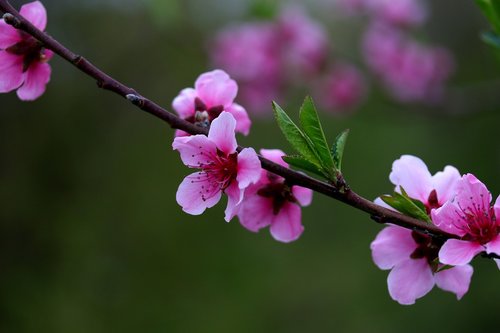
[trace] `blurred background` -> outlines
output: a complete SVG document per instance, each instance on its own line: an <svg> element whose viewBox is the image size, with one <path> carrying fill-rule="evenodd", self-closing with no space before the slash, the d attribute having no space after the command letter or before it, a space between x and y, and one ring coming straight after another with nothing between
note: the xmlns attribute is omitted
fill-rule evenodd
<svg viewBox="0 0 500 333"><path fill-rule="evenodd" d="M185 215L175 201L176 188L188 172L171 146L174 130L110 93L99 90L91 80L61 59L54 57L52 79L44 96L33 103L20 102L14 93L0 96L0 332L386 332L462 332L496 330L499 324L498 311L500 303L499 271L492 261L477 258L469 293L458 303L453 295L436 288L410 308L390 300L386 286L387 272L374 267L368 246L381 228L363 213L316 194L312 206L303 210L304 235L291 245L275 242L266 229L257 234L246 231L236 220L223 222L223 203L199 216ZM363 96L346 112L319 107L330 141L344 128L352 129L344 161L345 174L352 188L369 199L393 190L388 178L392 162L404 153L422 157L433 174L449 163L463 172L472 172L486 184L496 198L500 190L500 154L498 132L500 121L500 77L494 51L480 41L478 34L489 26L472 1L426 1L426 20L404 30L415 42L445 48L453 61L440 98L398 99L365 59L361 44L372 18L335 6L328 0L301 1L311 20L322 26L328 37L327 63L335 64L337 58L355 65L364 80ZM246 22L272 22L284 2L240 0L44 1L50 17L47 31L71 49L87 57L102 69L167 108L181 89L191 87L199 74L213 68L214 40L221 30ZM257 112L247 107L254 124L250 136L238 138L241 144L258 148L279 148L291 152L270 115L270 101L265 100ZM310 78L299 73L299 83L280 88L280 102L294 116L306 94L318 91ZM24 2L12 1L18 7Z"/></svg>

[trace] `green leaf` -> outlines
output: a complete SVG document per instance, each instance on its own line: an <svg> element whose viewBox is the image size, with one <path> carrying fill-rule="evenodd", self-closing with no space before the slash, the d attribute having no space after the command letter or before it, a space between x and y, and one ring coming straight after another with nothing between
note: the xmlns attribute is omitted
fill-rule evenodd
<svg viewBox="0 0 500 333"><path fill-rule="evenodd" d="M313 174L318 175L322 177L327 177L317 166L311 163L302 157L300 156L294 155L296 156L283 156L282 159L290 165L300 169L304 170Z"/></svg>
<svg viewBox="0 0 500 333"><path fill-rule="evenodd" d="M325 171L333 174L334 168L334 164L325 135L323 130L315 107L312 98L308 95L305 99L300 111L299 116L301 127L312 143L315 150Z"/></svg>
<svg viewBox="0 0 500 333"><path fill-rule="evenodd" d="M314 147L310 140L297 126L289 117L281 107L275 102L273 102L273 108L278 125L287 140L296 151L301 155L309 162L321 169L321 163L319 158L313 147Z"/></svg>
<svg viewBox="0 0 500 333"><path fill-rule="evenodd" d="M498 49L500 49L500 36L498 35L494 32L484 32L481 34L481 38L485 43Z"/></svg>
<svg viewBox="0 0 500 333"><path fill-rule="evenodd" d="M334 166L340 173L341 170L342 162L345 145L349 134L349 129L347 129L338 135L334 142L332 147L331 154L333 156Z"/></svg>
<svg viewBox="0 0 500 333"><path fill-rule="evenodd" d="M495 31L496 32L500 34L500 2L497 0L476 0L476 4L478 5L493 27Z"/></svg>
<svg viewBox="0 0 500 333"><path fill-rule="evenodd" d="M425 206L423 203L415 199L410 198L402 187L400 187L402 194L394 192L392 196L388 195L381 196L381 199L387 204L398 211L405 215L425 221L429 223L433 223L432 222L426 211Z"/></svg>

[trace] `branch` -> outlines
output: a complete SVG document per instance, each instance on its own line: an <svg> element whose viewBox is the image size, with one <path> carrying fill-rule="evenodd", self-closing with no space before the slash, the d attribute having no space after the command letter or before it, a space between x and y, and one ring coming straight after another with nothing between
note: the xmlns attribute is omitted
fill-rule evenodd
<svg viewBox="0 0 500 333"><path fill-rule="evenodd" d="M125 98L142 110L164 121L174 128L182 130L191 134L207 134L207 129L195 125L182 119L150 100L144 97L135 90L116 80L95 66L85 58L74 53L46 33L39 30L23 17L19 13L7 0L0 0L0 11L5 13L3 17L6 23L32 36L43 43L44 47L51 50L58 55L72 64L83 72L97 81L98 87L111 91ZM388 223L396 225L442 239L457 238L457 236L444 232L436 226L398 213L375 204L371 201L364 198L348 188L343 191L328 183L315 179L304 174L284 167L259 156L263 168L286 179L289 184L305 187L335 199L367 213L378 223Z"/></svg>

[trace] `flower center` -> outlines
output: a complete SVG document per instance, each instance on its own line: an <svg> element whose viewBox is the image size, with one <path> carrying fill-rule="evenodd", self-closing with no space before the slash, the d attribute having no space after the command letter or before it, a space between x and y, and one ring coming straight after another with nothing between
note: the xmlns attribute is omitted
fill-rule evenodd
<svg viewBox="0 0 500 333"><path fill-rule="evenodd" d="M219 116L224 110L224 106L222 105L215 106L208 108L204 102L200 98L196 97L194 103L195 111L195 115L187 118L185 120L190 122L198 126L208 128L213 120Z"/></svg>
<svg viewBox="0 0 500 333"><path fill-rule="evenodd" d="M430 192L426 205L425 203L427 214L430 214L432 210L432 209L436 209L441 207L442 205L439 204L439 200L438 199L436 190L435 189Z"/></svg>
<svg viewBox="0 0 500 333"><path fill-rule="evenodd" d="M474 203L472 206L465 208L460 207L460 211L456 211L457 215L463 223L455 227L465 232L464 240L475 241L479 242L481 244L486 244L495 238L500 232L500 228L497 224L495 213L492 207L481 207Z"/></svg>
<svg viewBox="0 0 500 333"><path fill-rule="evenodd" d="M30 36L22 35L23 39L19 42L9 47L5 51L12 54L24 57L23 62L23 72L26 72L30 66L32 64L37 61L42 62L46 60L42 43Z"/></svg>
<svg viewBox="0 0 500 333"><path fill-rule="evenodd" d="M257 194L263 197L273 200L273 212L276 216L286 202L298 203L292 192L291 187L283 182L272 182L258 190Z"/></svg>
<svg viewBox="0 0 500 333"><path fill-rule="evenodd" d="M431 267L434 261L438 256L439 250L442 245L442 241L441 243L429 236L413 231L412 233L412 237L417 244L417 248L414 251L409 257L413 259L417 259L426 258Z"/></svg>

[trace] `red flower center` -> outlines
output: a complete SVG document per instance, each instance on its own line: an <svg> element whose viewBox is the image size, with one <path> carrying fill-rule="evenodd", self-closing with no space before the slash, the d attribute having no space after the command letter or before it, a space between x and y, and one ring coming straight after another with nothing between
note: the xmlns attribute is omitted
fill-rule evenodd
<svg viewBox="0 0 500 333"><path fill-rule="evenodd" d="M290 186L285 183L284 181L280 181L274 178L276 176L272 175L268 178L272 181L271 182L258 190L257 194L263 197L273 200L273 212L276 216L284 205L287 202L297 203Z"/></svg>
<svg viewBox="0 0 500 333"><path fill-rule="evenodd" d="M456 211L459 218L463 223L459 225L455 225L457 228L465 232L464 240L479 242L481 244L486 244L495 238L500 232L500 228L497 224L495 213L492 207L482 207L473 203L472 206L465 208L460 207L460 211Z"/></svg>
<svg viewBox="0 0 500 333"><path fill-rule="evenodd" d="M22 40L15 44L7 48L5 51L14 55L23 56L23 72L26 72L31 65L35 62L42 62L46 61L44 50L42 43L30 36L21 32Z"/></svg>

